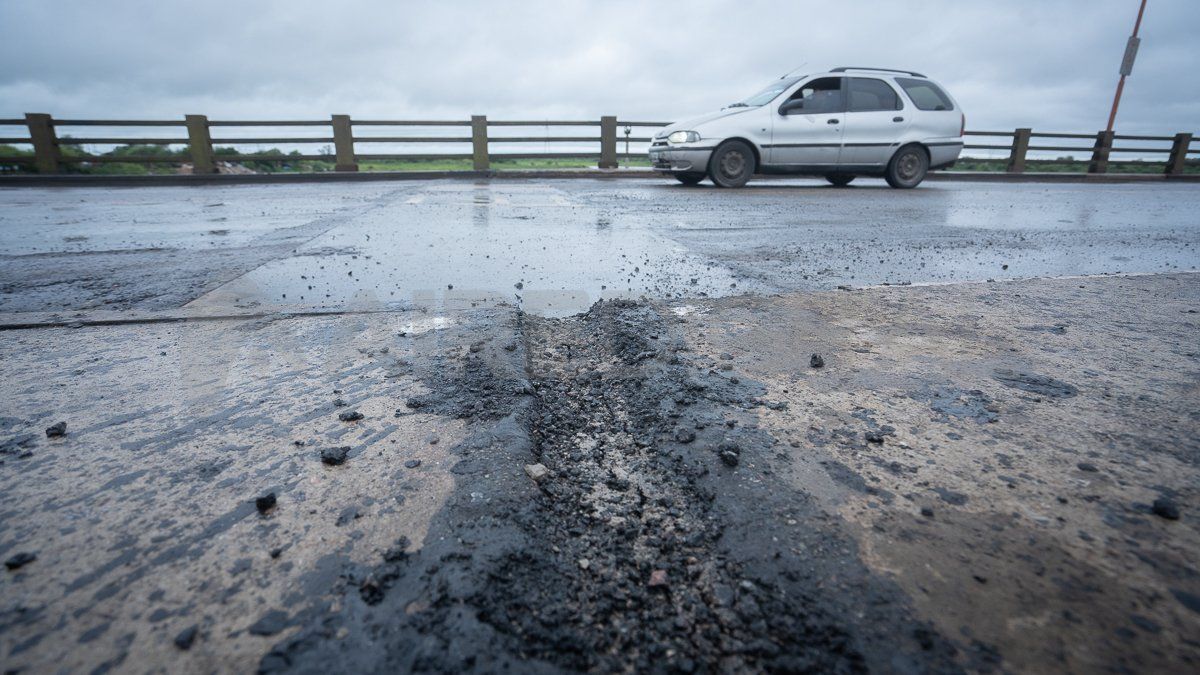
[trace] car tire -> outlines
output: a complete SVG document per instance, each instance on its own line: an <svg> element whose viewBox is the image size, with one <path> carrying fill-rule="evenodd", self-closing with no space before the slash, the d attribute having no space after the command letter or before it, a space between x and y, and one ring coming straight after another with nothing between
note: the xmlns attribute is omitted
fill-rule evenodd
<svg viewBox="0 0 1200 675"><path fill-rule="evenodd" d="M744 142L734 140L723 143L714 151L709 163L708 175L716 186L724 188L739 188L746 184L754 173L756 166L756 161L754 153L750 146Z"/></svg>
<svg viewBox="0 0 1200 675"><path fill-rule="evenodd" d="M900 148L893 156L888 164L885 176L886 181L891 187L901 189L910 189L915 187L923 181L928 171L930 161L927 151L919 145L911 144Z"/></svg>
<svg viewBox="0 0 1200 675"><path fill-rule="evenodd" d="M701 182L706 176L704 172L684 172L672 174L681 183L687 186L694 186Z"/></svg>
<svg viewBox="0 0 1200 675"><path fill-rule="evenodd" d="M854 180L856 176L851 174L827 174L825 177L827 181L836 187L846 187Z"/></svg>

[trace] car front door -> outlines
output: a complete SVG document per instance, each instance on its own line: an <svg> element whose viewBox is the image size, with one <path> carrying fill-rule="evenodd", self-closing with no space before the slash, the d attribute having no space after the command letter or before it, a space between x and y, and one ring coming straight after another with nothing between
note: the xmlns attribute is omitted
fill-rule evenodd
<svg viewBox="0 0 1200 675"><path fill-rule="evenodd" d="M902 99L891 85L883 79L864 77L848 77L847 82L847 110L845 114L843 144L840 162L845 165L866 166L880 166L886 163L898 147L900 140L911 121L906 113Z"/></svg>
<svg viewBox="0 0 1200 675"><path fill-rule="evenodd" d="M771 142L768 148L768 163L782 167L836 165L841 151L845 100L842 77L825 77L806 82L795 90L774 114Z"/></svg>

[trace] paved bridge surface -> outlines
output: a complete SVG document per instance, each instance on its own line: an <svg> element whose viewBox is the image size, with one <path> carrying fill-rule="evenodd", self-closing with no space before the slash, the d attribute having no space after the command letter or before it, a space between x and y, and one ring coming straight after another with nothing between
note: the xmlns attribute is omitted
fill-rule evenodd
<svg viewBox="0 0 1200 675"><path fill-rule="evenodd" d="M733 192L641 181L502 180L218 187L0 189L0 558L0 663L29 671L395 670L476 671L672 670L1187 671L1200 664L1200 517L1200 276L1200 191L1189 185L931 184L903 193L866 180L846 190L789 180Z"/></svg>
<svg viewBox="0 0 1200 675"><path fill-rule="evenodd" d="M573 314L600 298L717 296L886 284L912 284L1090 274L1167 272L1196 269L1200 190L1185 184L1096 185L933 183L905 193L868 180L841 191L816 182L778 181L734 192L633 180L453 181L236 187L0 190L0 312L82 309L169 309L189 304L214 307L245 300L273 310L391 306L399 304L517 302L529 312Z"/></svg>

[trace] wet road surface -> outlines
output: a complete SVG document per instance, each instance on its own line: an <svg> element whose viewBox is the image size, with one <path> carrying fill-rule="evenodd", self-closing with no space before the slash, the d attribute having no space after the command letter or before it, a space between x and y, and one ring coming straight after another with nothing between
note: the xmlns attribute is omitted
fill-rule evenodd
<svg viewBox="0 0 1200 675"><path fill-rule="evenodd" d="M1200 518L1200 344L1196 188L1170 185L932 185L906 193L865 185L842 191L797 181L726 193L649 181L503 181L122 190L0 190L0 494L0 663L25 671L563 672L628 670L674 672L1190 672L1200 663ZM1018 280L1013 278L1090 274L1114 276Z"/></svg>
<svg viewBox="0 0 1200 675"><path fill-rule="evenodd" d="M0 191L0 310L11 312L107 308L167 309L191 302L197 308L252 306L269 312L308 308L365 309L418 305L479 306L511 302L533 313L562 316L583 311L597 299L619 297L706 297L883 284L914 284L1088 274L1194 271L1200 262L1200 191L1189 185L1091 185L932 183L912 191L895 191L869 181L843 190L796 180L735 191L683 187L655 181L496 181L474 183L449 181L378 184Z"/></svg>

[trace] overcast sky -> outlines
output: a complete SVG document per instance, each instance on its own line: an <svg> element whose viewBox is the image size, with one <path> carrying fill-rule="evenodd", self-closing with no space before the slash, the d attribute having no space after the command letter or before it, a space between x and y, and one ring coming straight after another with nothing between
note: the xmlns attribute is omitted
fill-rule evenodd
<svg viewBox="0 0 1200 675"><path fill-rule="evenodd" d="M1138 0L818 0L692 2L505 2L500 0L409 3L395 0L143 0L0 0L0 117L45 111L61 117L116 118L177 118L185 113L204 113L213 118L323 118L338 112L365 118L462 117L476 112L497 119L592 118L611 113L626 119L676 120L735 101L791 69L808 72L840 65L873 65L915 69L945 84L966 110L969 128L1009 129L1026 125L1042 131L1095 131L1105 124L1123 49L1136 15ZM1117 128L1126 133L1200 132L1200 0L1149 0L1136 69L1127 84Z"/></svg>

